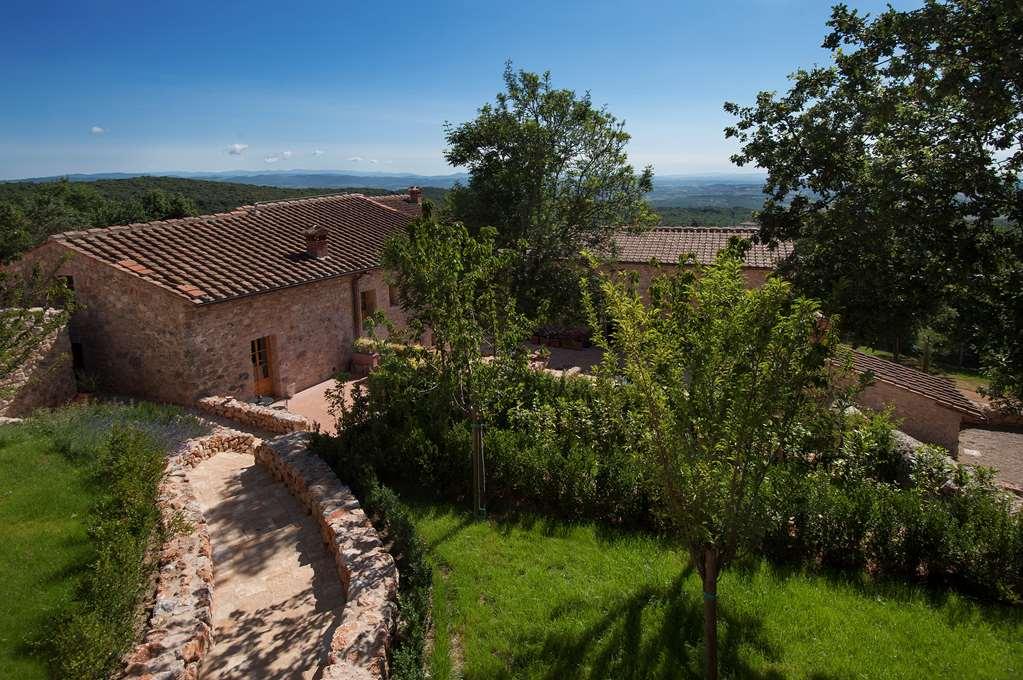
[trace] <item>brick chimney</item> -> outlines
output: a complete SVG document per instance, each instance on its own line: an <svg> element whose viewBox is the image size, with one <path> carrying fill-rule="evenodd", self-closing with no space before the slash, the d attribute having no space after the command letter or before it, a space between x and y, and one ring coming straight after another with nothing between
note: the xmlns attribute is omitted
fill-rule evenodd
<svg viewBox="0 0 1023 680"><path fill-rule="evenodd" d="M421 187L415 186L411 186L408 191L410 199L410 202L418 204L421 203L422 191Z"/></svg>
<svg viewBox="0 0 1023 680"><path fill-rule="evenodd" d="M325 226L314 225L307 229L304 233L306 248L308 253L319 260L328 256L328 232Z"/></svg>

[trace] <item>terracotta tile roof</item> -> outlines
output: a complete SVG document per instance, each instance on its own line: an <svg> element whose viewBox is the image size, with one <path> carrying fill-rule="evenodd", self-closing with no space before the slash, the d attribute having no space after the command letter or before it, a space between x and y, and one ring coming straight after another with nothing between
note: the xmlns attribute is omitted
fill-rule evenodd
<svg viewBox="0 0 1023 680"><path fill-rule="evenodd" d="M738 227L699 227L657 228L638 234L621 233L616 236L617 252L616 261L628 263L646 263L655 258L663 264L677 263L679 257L692 252L700 264L711 264L720 250L724 249L733 235L746 239L756 235L757 229L742 225ZM746 254L745 266L755 268L774 268L779 261L791 253L792 247L790 243L783 243L773 250L762 244L754 244Z"/></svg>
<svg viewBox="0 0 1023 680"><path fill-rule="evenodd" d="M422 213L422 208L421 203L413 201L408 193L403 194L399 194L375 196L367 196L373 201L399 211L411 217L420 217Z"/></svg>
<svg viewBox="0 0 1023 680"><path fill-rule="evenodd" d="M158 285L197 304L215 302L367 270L380 266L381 245L391 233L408 223L410 216L355 193L259 204L222 214L62 233L50 239ZM308 254L304 233L314 225L328 229L328 257L318 259Z"/></svg>
<svg viewBox="0 0 1023 680"><path fill-rule="evenodd" d="M877 381L884 382L928 398L950 409L976 416L983 416L982 410L958 390L952 380L946 377L934 375L856 350L851 350L853 369L860 373L870 372Z"/></svg>

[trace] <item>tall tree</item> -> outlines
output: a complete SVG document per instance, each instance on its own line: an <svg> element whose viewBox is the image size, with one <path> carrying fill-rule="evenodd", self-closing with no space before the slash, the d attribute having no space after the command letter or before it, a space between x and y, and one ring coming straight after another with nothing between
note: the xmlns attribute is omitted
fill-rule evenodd
<svg viewBox="0 0 1023 680"><path fill-rule="evenodd" d="M574 291L567 266L581 248L607 248L614 232L624 226L655 224L657 218L642 197L651 190L652 170L649 166L638 175L627 159L626 147L630 137L621 122L603 107L595 107L588 93L581 96L570 90L553 88L549 72L542 74L514 70L509 62L504 70L505 91L479 109L476 119L457 126L447 124L445 157L451 165L467 167L470 181L450 191L447 208L451 216L474 231L489 226L497 229L497 246L514 249L518 256L513 284L517 296L534 311L540 302L558 292Z"/></svg>
<svg viewBox="0 0 1023 680"><path fill-rule="evenodd" d="M833 64L794 72L791 89L783 96L761 91L753 106L724 105L738 120L725 133L742 144L733 161L739 165L755 164L768 170L766 202L758 215L763 240L796 239L796 248L784 270L801 289L825 300L827 307L842 314L844 328L866 342L887 341L896 347L954 302L982 308L975 345L1003 375L1002 385L1018 394L1023 383L1023 297L1018 286L1009 293L999 282L1021 278L1023 195L1019 183L1023 158L1023 5L1017 0L927 0L917 11L888 10L871 19L841 5L834 6L824 47L832 51ZM961 318L977 318L976 310L958 309Z"/></svg>
<svg viewBox="0 0 1023 680"><path fill-rule="evenodd" d="M661 488L665 514L687 548L703 583L707 677L716 679L717 577L741 549L753 545L762 526L761 488L772 465L797 450L806 432L815 430L827 410L827 359L833 346L833 335L820 314L818 303L791 295L791 285L773 277L760 288L747 290L741 272L741 260L734 251L725 251L712 267L655 280L649 306L628 283L605 277L601 283L602 314L611 321L612 331L605 337L587 283L583 287L583 297L595 335L605 352L597 385L612 397L622 390L636 390L641 444Z"/></svg>

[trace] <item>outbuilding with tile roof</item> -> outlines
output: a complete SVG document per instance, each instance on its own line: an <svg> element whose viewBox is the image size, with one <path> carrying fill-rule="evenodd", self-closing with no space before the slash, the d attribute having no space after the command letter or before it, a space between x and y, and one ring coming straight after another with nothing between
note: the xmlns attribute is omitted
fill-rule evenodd
<svg viewBox="0 0 1023 680"><path fill-rule="evenodd" d="M871 382L857 397L858 405L875 410L891 409L893 415L899 422L899 429L920 441L945 447L953 457L958 457L959 434L965 419L975 422L984 421L983 410L959 391L949 378L934 375L857 350L848 350L838 358L850 361L853 372L870 377Z"/></svg>
<svg viewBox="0 0 1023 680"><path fill-rule="evenodd" d="M754 242L758 229L748 224L731 227L662 227L636 232L624 230L615 235L612 253L607 254L612 270L634 272L637 278L637 286L641 294L646 297L653 278L677 268L680 258L692 255L698 265L707 265L713 263L719 252L727 247L732 238L752 240L752 245L745 253L742 272L749 288L761 285L782 260L792 252L791 243L783 242L774 247Z"/></svg>

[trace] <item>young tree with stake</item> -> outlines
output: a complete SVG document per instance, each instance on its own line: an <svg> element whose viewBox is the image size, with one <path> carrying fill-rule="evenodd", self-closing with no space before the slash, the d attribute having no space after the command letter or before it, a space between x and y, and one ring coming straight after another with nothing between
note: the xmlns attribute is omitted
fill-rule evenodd
<svg viewBox="0 0 1023 680"><path fill-rule="evenodd" d="M509 254L496 248L493 230L484 229L474 238L461 223L441 224L426 216L389 240L384 248L383 263L393 274L413 335L429 328L436 351L428 359L436 362L435 372L439 379L438 387L448 393L457 410L471 422L473 430L473 492L475 513L482 516L485 507L484 490L483 429L487 419L487 407L501 371L525 370L526 358L521 343L527 325L518 313L504 283Z"/></svg>
<svg viewBox="0 0 1023 680"><path fill-rule="evenodd" d="M587 285L583 286L584 304L604 355L597 383L610 393L634 389L638 397L642 444L659 481L666 516L686 546L703 581L707 678L716 678L717 583L719 574L742 549L752 545L761 528L761 492L772 464L783 459L806 429L813 427L825 407L822 396L827 386L826 362L834 345L833 334L814 301L793 297L789 283L771 277L761 288L747 290L736 251L725 251L712 266L698 270L689 262L681 262L678 275L655 280L649 305L625 282L605 276L599 285L601 314L610 322L610 334L602 334L595 299Z"/></svg>

